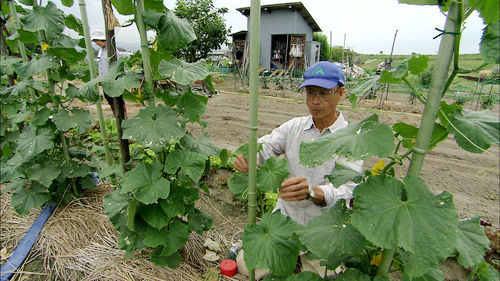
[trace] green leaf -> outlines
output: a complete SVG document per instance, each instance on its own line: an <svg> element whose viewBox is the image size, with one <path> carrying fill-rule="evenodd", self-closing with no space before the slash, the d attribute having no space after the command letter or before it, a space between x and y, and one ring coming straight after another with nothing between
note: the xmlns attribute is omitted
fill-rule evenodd
<svg viewBox="0 0 500 281"><path fill-rule="evenodd" d="M17 153L21 154L23 159L30 159L35 156L45 151L54 147L53 137L50 131L46 129L40 129L37 133L35 128L31 127L27 127L19 137L19 143L17 149Z"/></svg>
<svg viewBox="0 0 500 281"><path fill-rule="evenodd" d="M154 249L151 253L151 261L157 265L162 266L162 267L167 266L174 269L178 267L180 263L181 258L180 254L176 251L174 254L167 256L162 255L163 247L162 247Z"/></svg>
<svg viewBox="0 0 500 281"><path fill-rule="evenodd" d="M451 194L444 192L438 195L433 195L422 179L415 177L406 177L403 183L392 177L382 175L369 177L367 182L361 184L354 190L355 208L351 220L352 224L361 232L368 241L381 248L394 249L401 247L407 251L414 253L413 261L412 276L419 276L442 260L452 254L455 249L457 240L457 229L458 217L453 202ZM430 221L440 222L435 224L429 224Z"/></svg>
<svg viewBox="0 0 500 281"><path fill-rule="evenodd" d="M162 105L156 106L158 107L142 109L138 115L131 119L124 120L122 124L123 130L123 138L125 139L134 140L143 145L152 149L156 152L160 151L169 144L178 142L185 135L184 126L177 117L175 112L169 107Z"/></svg>
<svg viewBox="0 0 500 281"><path fill-rule="evenodd" d="M480 15L483 19L484 23L488 25L496 22L498 24L499 17L499 13L498 12L500 8L499 2L495 0L470 0L466 2L465 3L470 7L476 8L474 9L478 11L479 11ZM497 37L498 35L498 28L497 30Z"/></svg>
<svg viewBox="0 0 500 281"><path fill-rule="evenodd" d="M408 68L409 72L415 75L419 75L419 74L423 73L428 66L429 57L425 55L415 54L417 55L412 55L412 56L408 61Z"/></svg>
<svg viewBox="0 0 500 281"><path fill-rule="evenodd" d="M33 117L30 121L30 123L36 126L40 126L44 125L49 118L51 113L49 109L45 108L41 108L40 110L35 113Z"/></svg>
<svg viewBox="0 0 500 281"><path fill-rule="evenodd" d="M77 95L76 96L76 92L72 92L73 95L84 100L92 102L97 102L99 99L99 93L98 86L99 78L90 81L86 83L81 87L80 88Z"/></svg>
<svg viewBox="0 0 500 281"><path fill-rule="evenodd" d="M185 245L189 236L189 232L188 225L180 220L181 219L177 219L168 225L168 234L166 242L166 248L162 251L162 255L169 256L175 253L179 249Z"/></svg>
<svg viewBox="0 0 500 281"><path fill-rule="evenodd" d="M380 77L379 76L375 76L368 79L361 84L352 91L351 95L355 95L359 97L363 96L366 92L373 89L376 85Z"/></svg>
<svg viewBox="0 0 500 281"><path fill-rule="evenodd" d="M437 0L399 0L399 3L409 4L416 5L439 5L437 4L441 1Z"/></svg>
<svg viewBox="0 0 500 281"><path fill-rule="evenodd" d="M135 88L140 88L140 81L139 76L134 72L130 71L123 75L117 78L112 76L111 77L107 75L101 78L103 90L111 97L118 97L123 94L125 90L131 90Z"/></svg>
<svg viewBox="0 0 500 281"><path fill-rule="evenodd" d="M53 119L58 129L62 131L68 131L73 128L78 129L79 132L82 133L89 129L92 124L92 117L90 114L90 112L82 109L73 108L71 111L73 115L69 115L68 111L64 110L60 110L54 117Z"/></svg>
<svg viewBox="0 0 500 281"><path fill-rule="evenodd" d="M168 61L162 60L159 65L158 70L159 74L164 78L168 78L181 85L189 85L195 81L204 79L208 76L207 65L206 60L200 60L194 63L190 63L179 60L174 58L174 59Z"/></svg>
<svg viewBox="0 0 500 281"><path fill-rule="evenodd" d="M337 155L345 156L349 158L360 159L365 159L374 155L383 158L390 156L394 149L394 138L393 133L390 127L384 124L379 124L378 116L374 114L366 119L356 123L350 123L347 127L337 131L332 134L321 137L311 141L305 141L301 143L299 152L300 154L300 161L304 166L309 167L322 164Z"/></svg>
<svg viewBox="0 0 500 281"><path fill-rule="evenodd" d="M80 62L85 59L86 55L86 52L82 51L80 52L72 48L53 47L53 48L46 49L48 53L65 61L69 63L70 64L72 64Z"/></svg>
<svg viewBox="0 0 500 281"><path fill-rule="evenodd" d="M61 163L53 160L48 159L44 159L43 164L36 164L30 168L28 175L30 180L36 181L42 185L48 187L50 186L53 180L57 178L61 171L60 168Z"/></svg>
<svg viewBox="0 0 500 281"><path fill-rule="evenodd" d="M248 188L248 174L246 173L244 174L239 172L235 172L228 182L228 186L231 192L236 195L240 195L246 193L246 192ZM247 196L243 197L246 198L246 197Z"/></svg>
<svg viewBox="0 0 500 281"><path fill-rule="evenodd" d="M7 75L11 75L14 73L15 65L21 62L22 61L21 58L13 57L6 57L2 56L2 58L0 61L0 66L2 70L2 74Z"/></svg>
<svg viewBox="0 0 500 281"><path fill-rule="evenodd" d="M175 217L179 215L184 215L186 208L183 202L182 203L183 199L181 195L180 198L175 198L177 197L174 189L171 193L169 196L166 200L162 200L160 201L160 205L165 213L170 217ZM180 199L178 200L175 199Z"/></svg>
<svg viewBox="0 0 500 281"><path fill-rule="evenodd" d="M103 200L104 211L105 211L108 218L113 225L118 231L122 231L122 229L126 229L127 219L127 208L129 204L128 201L128 197L120 194L120 189L116 189L104 197Z"/></svg>
<svg viewBox="0 0 500 281"><path fill-rule="evenodd" d="M212 226L213 221L211 215L200 212L194 212L196 213L189 214L188 217L188 223L189 229L196 232L202 236L203 232L209 230Z"/></svg>
<svg viewBox="0 0 500 281"><path fill-rule="evenodd" d="M262 281L305 281L303 280L312 281L322 281L323 279L317 274L310 271L304 271L298 274L294 274L286 277L279 277L271 275L268 275L263 278Z"/></svg>
<svg viewBox="0 0 500 281"><path fill-rule="evenodd" d="M333 171L332 175L327 176L327 177L334 187L339 187L344 184L350 181L354 182L355 183L359 183L364 179L363 174L351 168L350 167L339 162L336 162L334 171Z"/></svg>
<svg viewBox="0 0 500 281"><path fill-rule="evenodd" d="M36 59L32 59L31 61L20 64L16 67L15 66L15 71L22 77L27 78L31 78L35 75L40 73L48 69L57 67L59 65L53 56L44 55Z"/></svg>
<svg viewBox="0 0 500 281"><path fill-rule="evenodd" d="M75 1L71 0L61 0L61 2L64 6L69 7L73 6L73 2Z"/></svg>
<svg viewBox="0 0 500 281"><path fill-rule="evenodd" d="M412 125L402 122L400 122L393 125L393 130L399 134L402 138L402 143L404 148L410 149L414 147L416 140L418 132L418 128ZM435 123L433 131L429 145L428 150L432 150L439 142L443 141L447 138L448 134L448 130L440 124Z"/></svg>
<svg viewBox="0 0 500 281"><path fill-rule="evenodd" d="M249 157L249 143L247 142L236 149L233 154L236 155L241 154L246 158L248 159ZM261 151L263 149L263 145L262 143L258 143L257 146L257 152Z"/></svg>
<svg viewBox="0 0 500 281"><path fill-rule="evenodd" d="M324 212L321 216L316 217L307 224L307 227L302 230L297 231L300 240L314 255L319 257L340 256L348 254L353 255L361 254L364 250L366 242L364 238L349 222L351 211L346 208L345 200L338 202L330 209Z"/></svg>
<svg viewBox="0 0 500 281"><path fill-rule="evenodd" d="M337 281L370 281L370 277L361 271L357 269L348 268L344 273L339 274L338 278L334 279Z"/></svg>
<svg viewBox="0 0 500 281"><path fill-rule="evenodd" d="M188 118L189 121L194 122L199 121L199 119L206 109L206 104L208 99L207 97L193 94L190 90L182 95L179 99L177 103L177 107L182 110L181 114Z"/></svg>
<svg viewBox="0 0 500 281"><path fill-rule="evenodd" d="M479 265L478 266L474 268L477 269L477 277L479 281L494 281L499 280L500 276L499 277L499 272L491 265L485 261L484 261Z"/></svg>
<svg viewBox="0 0 500 281"><path fill-rule="evenodd" d="M160 230L165 227L171 218L166 215L159 204L151 204L149 205L142 205L139 207L137 207L137 214L150 226Z"/></svg>
<svg viewBox="0 0 500 281"><path fill-rule="evenodd" d="M244 258L246 265L249 270L259 267L262 269L269 269L274 275L281 276L286 276L292 274L294 270L299 252L299 242L293 233L301 228L301 226L289 218L278 213L270 214L263 214L260 224L248 224L245 228L243 235L243 248L245 252Z"/></svg>
<svg viewBox="0 0 500 281"><path fill-rule="evenodd" d="M488 111L473 111L456 109L456 107L451 107L442 102L440 116L443 124L447 124L448 131L453 134L458 145L467 151L475 153L481 153L488 149L493 144L499 144L499 120L494 114Z"/></svg>
<svg viewBox="0 0 500 281"><path fill-rule="evenodd" d="M171 174L175 174L179 168L180 169L179 174L180 177L188 177L194 182L198 182L200 179L205 169L205 163L208 157L198 153L194 152L179 150L173 150L167 157L165 163L165 172Z"/></svg>
<svg viewBox="0 0 500 281"><path fill-rule="evenodd" d="M499 33L500 31L499 26L500 24L498 20L497 21L486 26L483 33L480 46L480 52L482 56L485 63L496 64L500 64L500 37ZM497 12L498 10L498 0L497 3Z"/></svg>
<svg viewBox="0 0 500 281"><path fill-rule="evenodd" d="M471 267L482 262L486 251L489 250L490 241L488 239L485 234L484 228L480 224L480 216L475 217L470 219L460 221L458 224L458 237L457 250L459 254L457 258L459 264L467 268Z"/></svg>
<svg viewBox="0 0 500 281"><path fill-rule="evenodd" d="M11 198L11 205L13 206L17 213L23 216L29 213L32 208L40 207L50 200L51 196L47 191L47 188L42 185L37 183L33 183L29 188L18 188L13 194Z"/></svg>
<svg viewBox="0 0 500 281"><path fill-rule="evenodd" d="M73 14L68 14L70 15L65 16L65 26L75 31L80 35L83 36L84 34L83 30L83 26L81 20L75 17Z"/></svg>
<svg viewBox="0 0 500 281"><path fill-rule="evenodd" d="M200 137L196 137L191 134L187 132L181 140L181 146L188 150L199 153L206 156L217 156L221 153L221 149L215 146L211 141L208 135L205 135Z"/></svg>
<svg viewBox="0 0 500 281"><path fill-rule="evenodd" d="M266 160L266 162L262 166L258 168L257 175L257 190L264 192L277 192L281 184L289 175L288 167L286 159L280 159L274 156Z"/></svg>
<svg viewBox="0 0 500 281"><path fill-rule="evenodd" d="M55 4L49 1L45 7L39 6L34 6L31 12L26 15L21 17L24 29L28 31L35 31L44 30L46 34L49 38L54 38L63 32L65 26L64 17L64 13L57 8Z"/></svg>
<svg viewBox="0 0 500 281"><path fill-rule="evenodd" d="M405 60L398 65L397 65L395 69L389 70L384 70L381 72L380 79L377 81L380 83L396 84L402 82L401 78L406 77L408 74L409 67L408 62L408 60Z"/></svg>
<svg viewBox="0 0 500 281"><path fill-rule="evenodd" d="M127 172L121 182L122 188L120 193L125 194L131 192L134 194L137 200L145 204L152 204L160 198L163 199L167 198L170 192L170 182L161 176L162 170L162 165L157 162L152 163L154 164L140 163L133 169Z"/></svg>
<svg viewBox="0 0 500 281"><path fill-rule="evenodd" d="M192 41L196 39L196 36L193 28L187 19L179 18L170 10L165 10L163 14L152 10L145 10L143 13L144 21L146 24L156 29L157 31L160 48L172 51L182 48Z"/></svg>
<svg viewBox="0 0 500 281"><path fill-rule="evenodd" d="M135 11L135 6L133 1L129 0L111 0L113 7L122 15L133 15Z"/></svg>

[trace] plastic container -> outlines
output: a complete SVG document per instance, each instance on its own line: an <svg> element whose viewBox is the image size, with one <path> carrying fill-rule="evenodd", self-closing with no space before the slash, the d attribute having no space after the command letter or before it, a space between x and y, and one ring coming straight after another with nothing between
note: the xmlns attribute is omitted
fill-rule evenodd
<svg viewBox="0 0 500 281"><path fill-rule="evenodd" d="M222 261L220 265L220 270L223 275L230 277L235 275L238 271L237 264L235 260L230 259L226 259Z"/></svg>

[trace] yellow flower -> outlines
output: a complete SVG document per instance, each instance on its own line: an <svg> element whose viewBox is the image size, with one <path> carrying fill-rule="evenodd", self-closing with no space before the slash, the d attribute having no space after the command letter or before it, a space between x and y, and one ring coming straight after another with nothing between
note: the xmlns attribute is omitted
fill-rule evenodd
<svg viewBox="0 0 500 281"><path fill-rule="evenodd" d="M49 47L49 45L45 43L42 43L41 45L42 51L46 51Z"/></svg>
<svg viewBox="0 0 500 281"><path fill-rule="evenodd" d="M140 88L139 87L136 97L136 102L139 103L141 101L142 97L142 92Z"/></svg>
<svg viewBox="0 0 500 281"><path fill-rule="evenodd" d="M132 69L130 70L135 71L138 67L137 66L134 66L130 68Z"/></svg>
<svg viewBox="0 0 500 281"><path fill-rule="evenodd" d="M153 49L156 53L157 49L157 41L155 41L153 45Z"/></svg>
<svg viewBox="0 0 500 281"><path fill-rule="evenodd" d="M14 80L14 84L17 84L17 80L15 78Z"/></svg>
<svg viewBox="0 0 500 281"><path fill-rule="evenodd" d="M374 175L380 175L382 172L384 168L384 162L383 160L379 160L379 162L373 166L372 171L371 169L371 174Z"/></svg>
<svg viewBox="0 0 500 281"><path fill-rule="evenodd" d="M382 260L382 252L377 253L379 254L374 255L370 263L371 264L377 266L377 267L381 265L380 264Z"/></svg>

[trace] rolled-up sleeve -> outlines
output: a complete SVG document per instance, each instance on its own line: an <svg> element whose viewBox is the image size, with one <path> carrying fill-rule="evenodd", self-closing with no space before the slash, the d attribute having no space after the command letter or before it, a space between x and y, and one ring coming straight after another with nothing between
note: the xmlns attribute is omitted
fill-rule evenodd
<svg viewBox="0 0 500 281"><path fill-rule="evenodd" d="M317 187L321 188L324 194L326 206L324 207L327 209L331 208L338 200L344 199L348 202L352 197L354 188L358 185L353 182L348 182L338 187L335 187L330 183L324 185L320 185ZM355 161L348 161L341 159L343 160L339 160L342 164L347 166L354 170L360 172L362 171L363 161L359 160Z"/></svg>
<svg viewBox="0 0 500 281"><path fill-rule="evenodd" d="M271 133L262 137L258 139L258 144L263 143L263 148L258 154L258 162L262 165L269 158L273 156L277 156L281 155L285 153L285 146L287 135L287 128L286 130L287 122L279 127L274 129Z"/></svg>

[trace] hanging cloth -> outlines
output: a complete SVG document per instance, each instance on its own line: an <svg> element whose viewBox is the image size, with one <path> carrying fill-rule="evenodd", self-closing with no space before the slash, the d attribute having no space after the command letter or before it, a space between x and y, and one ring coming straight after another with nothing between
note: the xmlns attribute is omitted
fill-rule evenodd
<svg viewBox="0 0 500 281"><path fill-rule="evenodd" d="M297 57L298 58L303 56L303 54L301 50L301 45L303 44L292 44L292 47L290 51L289 55L293 57Z"/></svg>

